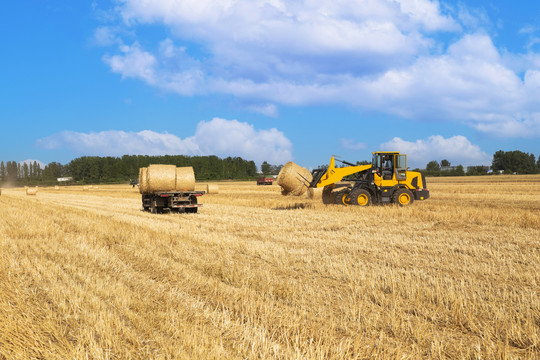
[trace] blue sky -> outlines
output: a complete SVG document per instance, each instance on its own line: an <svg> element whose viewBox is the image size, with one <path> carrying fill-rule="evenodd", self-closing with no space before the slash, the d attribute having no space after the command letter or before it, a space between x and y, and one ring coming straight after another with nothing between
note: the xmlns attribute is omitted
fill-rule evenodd
<svg viewBox="0 0 540 360"><path fill-rule="evenodd" d="M540 155L540 3L536 1L503 1L353 0L133 0L78 2L38 0L7 2L0 13L2 55L0 59L0 159L20 161L31 159L45 163L56 161L63 163L82 155L117 156L125 154L172 154L234 156L277 164L292 160L308 168L327 163L332 153L351 161L369 159L373 150L395 150L408 153L410 167L423 167L429 161L447 159L453 164L489 164L496 150L519 150Z"/></svg>

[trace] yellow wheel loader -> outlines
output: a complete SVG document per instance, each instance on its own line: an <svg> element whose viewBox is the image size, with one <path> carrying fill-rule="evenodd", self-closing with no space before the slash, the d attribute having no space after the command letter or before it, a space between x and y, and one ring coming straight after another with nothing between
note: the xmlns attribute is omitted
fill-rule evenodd
<svg viewBox="0 0 540 360"><path fill-rule="evenodd" d="M357 165L331 157L330 163L327 169L316 169L312 171L313 179L309 186L315 188L323 187L323 198L333 198L335 204L348 205L367 206L373 204L394 203L400 206L407 206L417 200L424 200L429 198L430 194L426 184L425 176L421 173L407 170L407 155L396 152L373 152L372 163L367 165ZM336 161L341 162L344 166L336 168ZM348 182L337 184L347 177Z"/></svg>

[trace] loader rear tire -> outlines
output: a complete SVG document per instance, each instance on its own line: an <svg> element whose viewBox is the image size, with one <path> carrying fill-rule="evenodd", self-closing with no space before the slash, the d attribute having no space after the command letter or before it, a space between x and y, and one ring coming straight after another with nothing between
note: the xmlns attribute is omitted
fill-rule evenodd
<svg viewBox="0 0 540 360"><path fill-rule="evenodd" d="M400 206L406 206L411 204L414 202L414 198L412 193L409 189L401 188L396 191L393 196L394 203L395 203Z"/></svg>
<svg viewBox="0 0 540 360"><path fill-rule="evenodd" d="M370 192L364 189L360 189L352 192L349 196L350 200L353 205L364 206L370 206L372 201Z"/></svg>

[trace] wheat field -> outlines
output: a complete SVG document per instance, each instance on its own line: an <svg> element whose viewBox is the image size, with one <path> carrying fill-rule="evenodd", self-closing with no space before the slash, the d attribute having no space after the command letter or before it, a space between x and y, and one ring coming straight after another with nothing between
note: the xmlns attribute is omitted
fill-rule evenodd
<svg viewBox="0 0 540 360"><path fill-rule="evenodd" d="M254 182L221 182L219 194L203 196L199 214L152 214L142 212L139 192L126 185L101 186L97 189L70 188L41 188L36 196L28 197L22 188L4 189L0 198L0 359L428 359L540 359L540 175L427 179L432 199L403 208L391 205L364 208L327 205L301 197L282 197L278 186L256 186ZM197 189L203 190L207 184L199 183Z"/></svg>

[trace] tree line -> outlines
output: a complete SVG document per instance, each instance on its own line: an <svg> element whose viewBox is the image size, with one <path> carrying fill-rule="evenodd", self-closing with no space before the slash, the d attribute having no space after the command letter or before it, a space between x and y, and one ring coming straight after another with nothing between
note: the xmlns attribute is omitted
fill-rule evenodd
<svg viewBox="0 0 540 360"><path fill-rule="evenodd" d="M166 164L175 165L179 167L192 166L197 180L253 179L257 177L257 167L254 161L245 160L239 157L228 157L223 159L216 156L195 156L173 155L156 156L138 155L125 155L121 157L108 157L86 156L77 158L64 165L54 162L48 164L42 169L39 163L35 162L30 164L11 161L5 162L0 162L0 181L5 184L22 185L56 184L59 177L72 177L71 181L83 184L114 183L133 181L138 178L139 168L146 167L151 164Z"/></svg>
<svg viewBox="0 0 540 360"><path fill-rule="evenodd" d="M519 151L506 151L499 150L494 154L491 166L470 166L465 169L462 165L452 166L448 160L444 159L439 163L435 160L430 161L423 172L428 176L453 176L476 175L485 175L494 173L497 174L501 173L506 174L535 174L540 173L540 155L536 161L535 155Z"/></svg>
<svg viewBox="0 0 540 360"><path fill-rule="evenodd" d="M197 180L255 179L258 174L256 165L253 161L245 160L239 157L220 158L216 156L196 156L174 155L155 156L141 155L125 155L121 157L108 157L86 156L77 158L64 165L57 162L52 162L43 167L36 161L28 163L18 163L14 161L0 162L0 180L1 184L26 185L47 185L56 184L59 177L71 177L73 182L84 184L107 183L117 183L137 180L139 168L146 167L151 164L169 164L181 167L192 166ZM540 173L540 155L537 160L533 154L526 153L519 151L504 151L500 150L493 154L492 166L470 166L465 169L462 165L452 166L448 160L444 159L439 162L435 160L429 162L423 172L428 176L449 176L484 175L491 172L510 174L514 173L525 174L533 174ZM265 161L261 165L261 172L265 175L276 175L283 165L272 165ZM357 164L369 164L369 161L362 161Z"/></svg>

